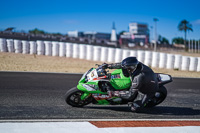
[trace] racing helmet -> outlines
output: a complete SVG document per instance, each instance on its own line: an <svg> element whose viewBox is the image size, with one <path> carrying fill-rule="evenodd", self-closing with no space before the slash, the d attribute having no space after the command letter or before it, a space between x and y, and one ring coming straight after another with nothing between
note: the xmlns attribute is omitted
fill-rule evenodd
<svg viewBox="0 0 200 133"><path fill-rule="evenodd" d="M122 69L124 69L128 71L130 75L132 73L136 70L138 63L139 65L139 61L135 58L137 57L128 57L124 59L121 63Z"/></svg>

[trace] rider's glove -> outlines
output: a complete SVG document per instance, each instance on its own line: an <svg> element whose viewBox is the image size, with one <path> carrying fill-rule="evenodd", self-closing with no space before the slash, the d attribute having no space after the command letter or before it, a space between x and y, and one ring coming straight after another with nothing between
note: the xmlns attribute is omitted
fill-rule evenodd
<svg viewBox="0 0 200 133"><path fill-rule="evenodd" d="M106 63L104 63L103 62L102 67L105 69L110 68L107 66L110 66Z"/></svg>

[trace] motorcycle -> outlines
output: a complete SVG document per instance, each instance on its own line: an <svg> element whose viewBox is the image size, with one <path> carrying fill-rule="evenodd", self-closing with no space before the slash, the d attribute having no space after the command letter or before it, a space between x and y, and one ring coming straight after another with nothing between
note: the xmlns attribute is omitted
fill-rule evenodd
<svg viewBox="0 0 200 133"><path fill-rule="evenodd" d="M128 91L131 86L131 80L129 76L125 76L122 69L117 69L110 73L105 68L103 63L102 65L98 65L98 68L92 68L83 74L82 78L79 81L77 86L72 88L66 92L65 97L65 99L66 103L74 107L82 107L91 103L101 105L115 105L128 104L134 100L126 100L116 96L110 97L107 93L107 91L113 89L117 91L123 90ZM172 77L169 75L160 73L156 73L157 78L158 80L159 88L155 94L155 96L149 100L145 106L146 108L149 107L153 107L163 102L165 99L167 95L167 89L163 86L166 84L170 82L172 82Z"/></svg>

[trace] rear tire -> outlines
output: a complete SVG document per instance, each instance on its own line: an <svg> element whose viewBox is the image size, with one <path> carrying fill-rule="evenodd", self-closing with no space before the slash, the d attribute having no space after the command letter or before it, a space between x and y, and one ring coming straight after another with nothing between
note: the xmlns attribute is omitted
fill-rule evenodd
<svg viewBox="0 0 200 133"><path fill-rule="evenodd" d="M155 93L159 93L161 95L158 97L154 96L147 104L145 107L150 108L155 106L163 102L165 99L167 95L167 90L164 86L160 86L158 91Z"/></svg>
<svg viewBox="0 0 200 133"><path fill-rule="evenodd" d="M84 92L77 89L77 87L74 87L72 88L66 92L65 97L65 99L66 103L74 107L83 107L83 106L88 104L92 102L92 100L93 100L91 96L83 100L81 100L81 96L85 93Z"/></svg>

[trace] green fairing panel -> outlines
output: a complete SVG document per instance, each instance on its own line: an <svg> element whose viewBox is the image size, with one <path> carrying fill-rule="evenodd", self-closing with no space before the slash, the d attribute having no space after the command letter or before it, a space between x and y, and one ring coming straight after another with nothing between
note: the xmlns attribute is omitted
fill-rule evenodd
<svg viewBox="0 0 200 133"><path fill-rule="evenodd" d="M85 75L88 73L86 72L85 72L81 79L80 78L79 83L84 83L85 81ZM91 71L95 69L96 68L92 68L88 71Z"/></svg>
<svg viewBox="0 0 200 133"><path fill-rule="evenodd" d="M103 105L109 105L110 103L105 99L101 100L97 100L98 103L96 104Z"/></svg>
<svg viewBox="0 0 200 133"><path fill-rule="evenodd" d="M129 89L131 85L131 82L130 77L125 77L122 72L122 69L117 69L111 73L111 78L110 82L111 84L116 90ZM79 84L77 86L78 89L84 92L95 93L104 94L108 94L104 92L101 92L98 88L98 82L100 81L92 81L85 83L84 84L85 78L83 77L79 82ZM95 90L91 90L87 88L88 87L83 85L95 85L97 88Z"/></svg>
<svg viewBox="0 0 200 133"><path fill-rule="evenodd" d="M77 86L78 89L84 92L95 93L104 94L108 94L105 92L101 92L98 87L98 81L94 82L90 82L84 83L79 83ZM84 85L95 85L96 87L95 86L96 90L89 91L89 90L84 87Z"/></svg>
<svg viewBox="0 0 200 133"><path fill-rule="evenodd" d="M122 69L119 69L115 70L115 71L111 73L111 78L110 82L113 87L118 90L127 89L131 87L131 82L130 77L125 77L123 74Z"/></svg>

